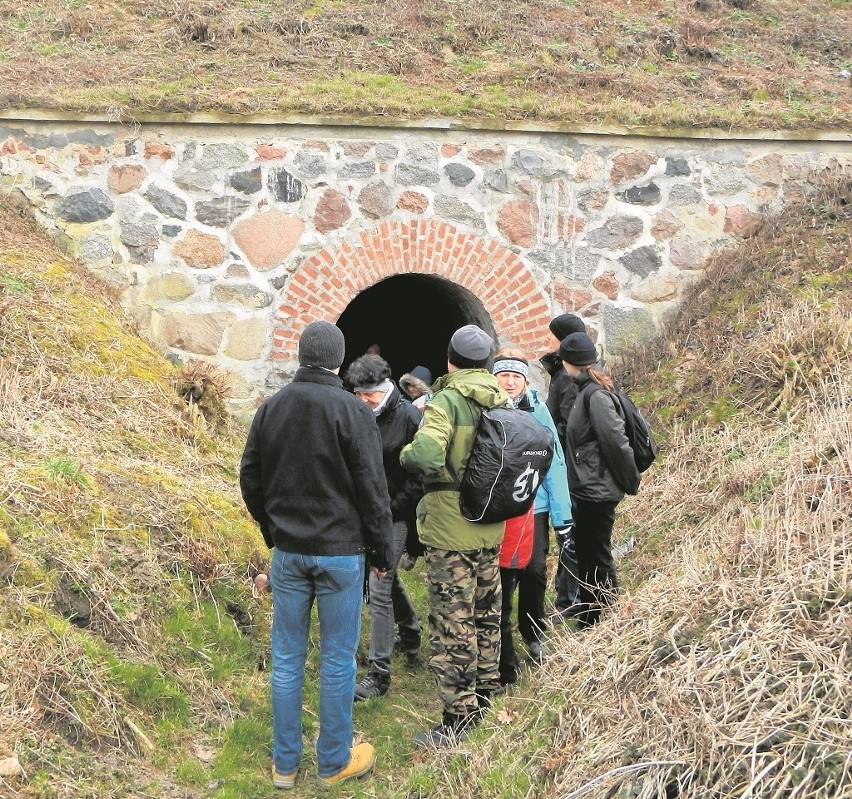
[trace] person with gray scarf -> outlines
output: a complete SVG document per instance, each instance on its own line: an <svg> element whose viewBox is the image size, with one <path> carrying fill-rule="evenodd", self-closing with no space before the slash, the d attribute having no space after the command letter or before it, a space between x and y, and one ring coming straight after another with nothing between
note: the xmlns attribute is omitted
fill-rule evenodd
<svg viewBox="0 0 852 799"><path fill-rule="evenodd" d="M358 398L370 408L375 417L382 440L383 462L390 497L394 536L388 572L382 579L369 574L369 605L371 624L368 673L356 684L355 702L381 697L387 693L391 680L391 661L395 643L394 625L399 629L399 647L411 660L418 655L421 642L421 627L412 603L398 574L399 563L411 529L416 528L415 511L423 492L421 480L401 466L399 456L401 449L412 440L420 424L421 416L393 383L389 364L380 356L367 354L353 361L345 375L345 382Z"/></svg>

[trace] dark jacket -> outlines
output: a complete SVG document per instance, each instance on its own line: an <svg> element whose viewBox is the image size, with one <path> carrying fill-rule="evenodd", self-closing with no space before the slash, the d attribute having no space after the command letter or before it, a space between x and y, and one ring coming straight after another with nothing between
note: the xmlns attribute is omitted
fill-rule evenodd
<svg viewBox="0 0 852 799"><path fill-rule="evenodd" d="M577 385L564 370L563 364L557 353L549 353L541 358L540 362L551 377L546 402L555 426L560 443L565 447L565 432L567 420L577 395Z"/></svg>
<svg viewBox="0 0 852 799"><path fill-rule="evenodd" d="M634 494L638 492L640 478L625 431L624 421L616 409L616 400L606 391L593 382L584 371L578 378L571 378L577 389L577 398L567 419L566 438L570 487L573 498L595 502L621 501L626 493ZM588 405L583 397L586 391L590 392Z"/></svg>
<svg viewBox="0 0 852 799"><path fill-rule="evenodd" d="M251 425L240 468L241 491L248 510L258 522L267 544L294 553L335 556L367 553L373 567L388 569L393 529L379 431L370 408L342 388L342 380L332 373L315 367L299 367L293 381L267 400L258 410Z"/></svg>
<svg viewBox="0 0 852 799"><path fill-rule="evenodd" d="M420 479L403 468L400 463L400 450L413 439L422 419L421 413L403 396L398 388L394 387L386 405L376 417L382 441L384 467L390 498L391 510L394 521L409 520L413 522L417 504L424 493Z"/></svg>

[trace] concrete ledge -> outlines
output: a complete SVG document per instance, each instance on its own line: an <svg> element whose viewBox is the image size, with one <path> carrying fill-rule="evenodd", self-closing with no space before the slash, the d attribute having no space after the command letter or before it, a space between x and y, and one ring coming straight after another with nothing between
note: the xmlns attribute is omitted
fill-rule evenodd
<svg viewBox="0 0 852 799"><path fill-rule="evenodd" d="M34 122L47 123L145 125L312 127L422 131L496 132L534 134L555 134L577 136L617 136L642 138L735 141L770 141L852 143L852 130L839 128L833 129L760 130L701 128L668 128L609 126L581 127L525 120L438 118L412 119L379 115L368 116L346 115L335 116L301 115L280 116L199 113L83 114L37 109L0 109L0 120L13 123Z"/></svg>

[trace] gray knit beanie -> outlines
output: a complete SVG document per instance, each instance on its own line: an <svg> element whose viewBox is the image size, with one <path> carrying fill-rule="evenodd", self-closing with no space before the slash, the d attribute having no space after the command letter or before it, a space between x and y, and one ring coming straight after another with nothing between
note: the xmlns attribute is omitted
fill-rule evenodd
<svg viewBox="0 0 852 799"><path fill-rule="evenodd" d="M456 330L451 338L448 350L448 358L449 362L460 368L481 368L486 366L491 355L494 340L483 330L477 326L470 324Z"/></svg>
<svg viewBox="0 0 852 799"><path fill-rule="evenodd" d="M323 367L330 370L338 369L342 364L345 356L345 341L343 333L337 326L325 321L318 321L310 324L305 328L299 341L298 349L300 365L304 366Z"/></svg>

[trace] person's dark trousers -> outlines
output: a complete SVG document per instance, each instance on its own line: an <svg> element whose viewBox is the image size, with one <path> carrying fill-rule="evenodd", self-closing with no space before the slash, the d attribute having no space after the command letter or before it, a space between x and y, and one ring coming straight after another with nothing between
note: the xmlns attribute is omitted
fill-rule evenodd
<svg viewBox="0 0 852 799"><path fill-rule="evenodd" d="M422 632L421 627L412 602L397 571L394 575L391 590L391 598L393 609L394 621L398 629L402 650L407 651L419 649Z"/></svg>
<svg viewBox="0 0 852 799"><path fill-rule="evenodd" d="M574 536L573 530L559 547L559 555L555 580L555 589L556 593L555 604L557 611L570 611L579 603L579 592L578 569Z"/></svg>
<svg viewBox="0 0 852 799"><path fill-rule="evenodd" d="M575 497L572 502L575 524L574 535L578 566L580 602L577 615L579 626L588 627L597 623L602 609L613 601L618 585L611 544L617 502L595 502L580 500Z"/></svg>
<svg viewBox="0 0 852 799"><path fill-rule="evenodd" d="M500 576L502 591L502 602L500 626L500 644L499 679L502 686L516 683L519 676L520 666L513 640L513 626L512 621L513 597L518 580L523 570L500 567Z"/></svg>
<svg viewBox="0 0 852 799"><path fill-rule="evenodd" d="M521 572L518 582L518 626L521 636L527 643L540 640L543 634L545 593L547 582L546 561L549 544L549 513L534 513L534 541L531 560Z"/></svg>
<svg viewBox="0 0 852 799"><path fill-rule="evenodd" d="M400 624L400 633L405 635L407 640L415 641L419 644L420 630L415 611L402 583L398 579L397 567L405 544L407 529L405 522L397 521L393 525L394 537L391 558L392 567L383 578L370 573L369 580L371 631L369 650L370 671L387 677L390 673L395 634L394 627L395 623Z"/></svg>

